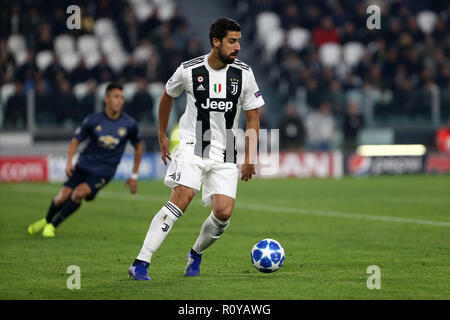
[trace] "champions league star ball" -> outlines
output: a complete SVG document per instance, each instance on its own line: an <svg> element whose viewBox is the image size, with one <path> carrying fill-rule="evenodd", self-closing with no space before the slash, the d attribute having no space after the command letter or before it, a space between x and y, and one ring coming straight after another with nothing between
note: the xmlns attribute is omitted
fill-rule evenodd
<svg viewBox="0 0 450 320"><path fill-rule="evenodd" d="M285 255L284 250L280 243L275 240L271 239L263 239L254 245L251 251L251 260L254 267L258 270L265 273L269 273L274 272L281 268L283 264L285 259Z"/></svg>

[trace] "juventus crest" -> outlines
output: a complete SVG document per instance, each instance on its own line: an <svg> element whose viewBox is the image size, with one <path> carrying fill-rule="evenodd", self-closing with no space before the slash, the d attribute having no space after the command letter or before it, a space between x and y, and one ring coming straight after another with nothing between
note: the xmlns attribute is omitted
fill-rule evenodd
<svg viewBox="0 0 450 320"><path fill-rule="evenodd" d="M239 85L239 80L237 79L230 79L230 83L232 88L231 94L234 95L236 95L238 93Z"/></svg>

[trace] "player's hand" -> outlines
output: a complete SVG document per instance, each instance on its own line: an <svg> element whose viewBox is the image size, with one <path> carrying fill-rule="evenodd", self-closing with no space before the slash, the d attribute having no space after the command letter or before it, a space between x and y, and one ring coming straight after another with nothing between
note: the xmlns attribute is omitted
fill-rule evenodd
<svg viewBox="0 0 450 320"><path fill-rule="evenodd" d="M137 192L137 188L138 182L136 179L129 178L125 183L126 186L129 186L130 190L131 195L132 194L135 194Z"/></svg>
<svg viewBox="0 0 450 320"><path fill-rule="evenodd" d="M254 164L243 164L241 168L241 180L247 181L252 178L252 175L255 174L255 168Z"/></svg>
<svg viewBox="0 0 450 320"><path fill-rule="evenodd" d="M164 164L167 165L167 161L166 158L168 158L170 160L172 160L170 155L169 148L169 142L168 137L164 135L165 136L160 136L158 137L160 146L161 154L161 158Z"/></svg>
<svg viewBox="0 0 450 320"><path fill-rule="evenodd" d="M71 177L72 175L72 173L75 169L74 165L70 162L68 163L67 163L66 167L65 172L68 177Z"/></svg>

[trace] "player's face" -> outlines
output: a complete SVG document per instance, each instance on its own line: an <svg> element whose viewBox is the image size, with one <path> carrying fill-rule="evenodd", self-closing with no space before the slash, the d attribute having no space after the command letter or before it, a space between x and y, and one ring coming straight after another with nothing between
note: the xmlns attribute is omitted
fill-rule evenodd
<svg viewBox="0 0 450 320"><path fill-rule="evenodd" d="M226 36L222 40L218 48L219 57L222 62L228 64L232 64L235 60L240 50L241 31L228 31Z"/></svg>
<svg viewBox="0 0 450 320"><path fill-rule="evenodd" d="M105 96L105 100L106 108L115 113L117 112L121 112L124 102L123 91L117 88L112 90Z"/></svg>

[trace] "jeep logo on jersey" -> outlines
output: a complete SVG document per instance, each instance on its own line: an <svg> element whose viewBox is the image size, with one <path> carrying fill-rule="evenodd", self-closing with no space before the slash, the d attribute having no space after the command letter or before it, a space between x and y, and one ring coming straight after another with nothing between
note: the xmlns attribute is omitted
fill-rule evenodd
<svg viewBox="0 0 450 320"><path fill-rule="evenodd" d="M232 101L227 101L226 99L216 98L207 98L206 101L206 106L203 102L201 105L202 108L208 110L208 109L212 111L219 111L228 112L233 110L234 105Z"/></svg>

